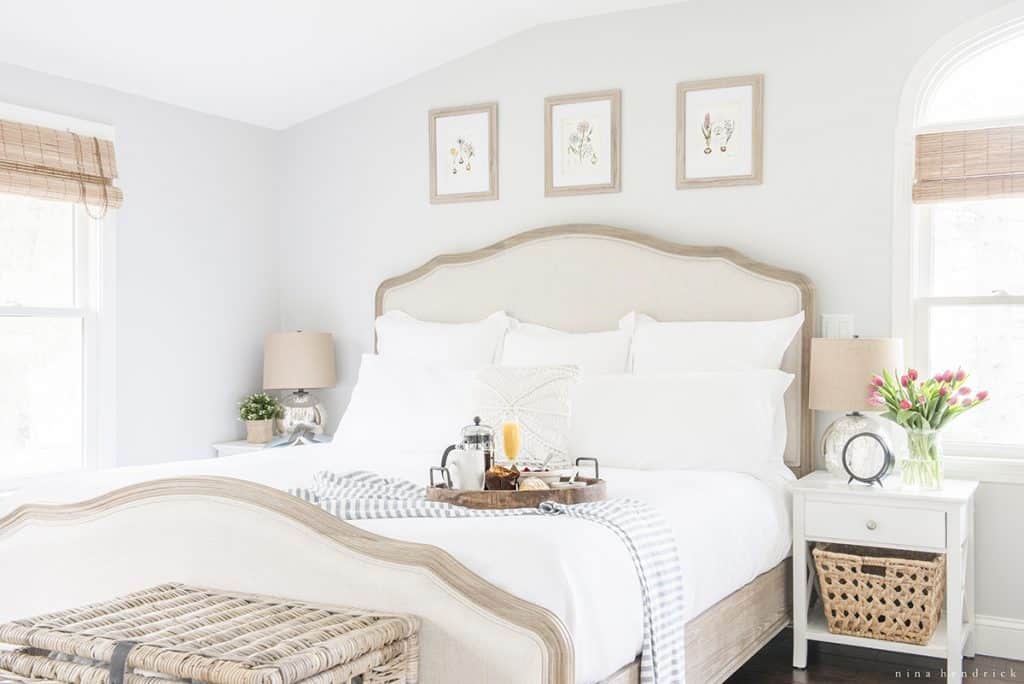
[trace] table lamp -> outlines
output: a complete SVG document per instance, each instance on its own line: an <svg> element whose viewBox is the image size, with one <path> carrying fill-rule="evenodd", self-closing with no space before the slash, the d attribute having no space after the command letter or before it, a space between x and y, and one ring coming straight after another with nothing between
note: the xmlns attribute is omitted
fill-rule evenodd
<svg viewBox="0 0 1024 684"><path fill-rule="evenodd" d="M307 390L329 388L336 385L336 376L333 337L330 333L297 331L271 333L266 336L264 346L263 389L268 390L295 390L280 400L284 411L276 424L280 433L289 434L299 429L310 429L316 434L322 434L326 420L325 410L318 397Z"/></svg>
<svg viewBox="0 0 1024 684"><path fill-rule="evenodd" d="M809 408L814 410L846 413L827 428L822 439L822 451L828 471L838 477L848 477L842 462L844 448L851 437L864 432L883 434L882 420L860 412L865 411L877 412L879 408L869 403L868 399L872 391L871 378L885 369L893 370L902 367L902 340L893 338L854 338L813 338L811 347Z"/></svg>

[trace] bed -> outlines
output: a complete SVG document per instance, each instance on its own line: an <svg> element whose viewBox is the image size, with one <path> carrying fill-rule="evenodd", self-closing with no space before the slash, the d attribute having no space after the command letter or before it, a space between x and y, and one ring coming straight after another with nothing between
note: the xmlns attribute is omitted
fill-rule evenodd
<svg viewBox="0 0 1024 684"><path fill-rule="evenodd" d="M628 576L619 572L624 563L600 562L616 552L597 531L564 534L561 552L601 564L601 573L579 573L549 557L549 565L521 570L534 573L535 581L521 585L501 574L516 571L515 553L496 561L455 540L467 537L422 521L363 521L357 525L344 522L281 491L341 456L326 445L207 461L68 477L64 486L23 492L6 506L19 505L0 519L0 550L6 558L32 559L0 566L0 619L21 616L102 598L170 578L195 584L420 614L423 619L422 676L426 682L637 682L635 608L630 613ZM375 295L377 314L398 308L422 319L453 322L477 320L500 308L525 321L572 331L606 330L630 310L641 310L663 320L762 320L802 312L813 322L813 290L804 276L751 261L729 249L683 246L624 230L598 226L563 226L530 231L478 251L437 257L418 269L383 282ZM706 530L755 530L758 521L778 534L753 533L734 542L749 549L760 539L765 548L730 557L723 553L693 577L686 631L686 676L689 683L722 682L789 621L788 520L782 483L773 486L739 474L703 473L664 483L662 503L677 520L710 516ZM811 324L807 322L785 353L782 367L797 377L785 396L787 425L786 464L798 475L811 469L810 415L807 408L807 365ZM715 553L690 527L683 565ZM607 474L623 495L639 484L625 471ZM707 493L729 491L733 501L764 501L746 512ZM678 511L671 493L688 484L692 493ZM522 544L533 544L541 536L522 529ZM479 519L443 522L480 526Z"/></svg>

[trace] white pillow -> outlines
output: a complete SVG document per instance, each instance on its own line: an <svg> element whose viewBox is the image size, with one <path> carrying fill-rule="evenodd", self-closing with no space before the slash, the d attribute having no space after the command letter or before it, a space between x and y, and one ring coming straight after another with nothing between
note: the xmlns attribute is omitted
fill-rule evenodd
<svg viewBox="0 0 1024 684"><path fill-rule="evenodd" d="M401 311L394 310L386 313L376 319L377 349L381 356L414 360L427 363L444 364L466 368L478 368L493 364L499 356L501 344L510 320L504 312L497 312L478 322L455 324L421 321Z"/></svg>
<svg viewBox="0 0 1024 684"><path fill-rule="evenodd" d="M586 333L570 333L538 325L520 323L513 321L504 341L500 365L509 366L533 366L574 365L585 373L624 373L627 369L631 333L627 330Z"/></svg>
<svg viewBox="0 0 1024 684"><path fill-rule="evenodd" d="M693 469L734 471L762 475L775 472L783 461L785 421L777 421L778 411L784 411L783 396L794 376L778 370L759 370L746 372L670 373L643 376L627 374L581 377L574 389L569 458L588 457L597 458L602 466L641 469Z"/></svg>
<svg viewBox="0 0 1024 684"><path fill-rule="evenodd" d="M724 371L779 368L785 351L804 321L803 311L790 317L763 321L705 321L659 322L643 314L630 314L619 325L633 328L631 355L633 372L640 374L664 372Z"/></svg>
<svg viewBox="0 0 1024 684"><path fill-rule="evenodd" d="M580 372L575 366L512 367L494 366L478 371L473 390L475 413L487 424L495 428L498 445L495 460L504 460L502 423L513 421L519 423L520 447L516 463L520 469L527 466L534 468L546 463L553 469L568 466L568 439L571 408L570 394Z"/></svg>
<svg viewBox="0 0 1024 684"><path fill-rule="evenodd" d="M357 382L333 440L340 453L369 453L385 461L393 461L414 456L423 468L418 480L425 479L429 465L438 465L445 446L457 441L462 427L473 422L472 382L476 374L473 370L365 354L362 359Z"/></svg>

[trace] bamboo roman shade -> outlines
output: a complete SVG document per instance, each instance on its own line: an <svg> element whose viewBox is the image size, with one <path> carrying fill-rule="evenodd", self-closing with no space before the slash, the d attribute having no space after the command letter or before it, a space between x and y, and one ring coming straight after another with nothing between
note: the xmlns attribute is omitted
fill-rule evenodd
<svg viewBox="0 0 1024 684"><path fill-rule="evenodd" d="M1024 196L1024 126L1005 127L920 134L916 138L916 157L913 197L914 203L925 203L1016 196Z"/></svg>
<svg viewBox="0 0 1024 684"><path fill-rule="evenodd" d="M100 207L101 211L122 206L124 193L114 185L117 169L113 143L108 140L22 123L0 120L0 192L25 195L46 199L73 202L84 202L87 206Z"/></svg>

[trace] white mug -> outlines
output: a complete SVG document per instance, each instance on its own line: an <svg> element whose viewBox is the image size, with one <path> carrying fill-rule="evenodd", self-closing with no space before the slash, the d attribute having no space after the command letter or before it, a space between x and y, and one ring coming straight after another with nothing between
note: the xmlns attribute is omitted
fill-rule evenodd
<svg viewBox="0 0 1024 684"><path fill-rule="evenodd" d="M447 463L455 489L470 490L484 490L484 465L482 452L475 450L454 449L448 454Z"/></svg>

